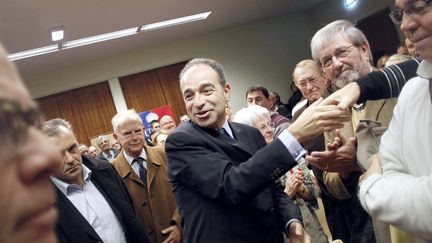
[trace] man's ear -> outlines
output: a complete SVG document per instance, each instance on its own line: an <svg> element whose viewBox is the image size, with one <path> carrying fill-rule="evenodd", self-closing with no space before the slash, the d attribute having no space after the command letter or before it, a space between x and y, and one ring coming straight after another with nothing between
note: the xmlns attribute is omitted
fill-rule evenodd
<svg viewBox="0 0 432 243"><path fill-rule="evenodd" d="M224 87L225 102L228 103L230 98L230 88L231 90L230 85L229 83L226 83Z"/></svg>
<svg viewBox="0 0 432 243"><path fill-rule="evenodd" d="M360 50L362 51L362 55L365 55L366 59L370 61L372 60L372 56L371 58L369 51L369 45L367 43L364 43L360 44Z"/></svg>
<svg viewBox="0 0 432 243"><path fill-rule="evenodd" d="M112 134L112 135L114 139L118 140L118 135L115 133Z"/></svg>

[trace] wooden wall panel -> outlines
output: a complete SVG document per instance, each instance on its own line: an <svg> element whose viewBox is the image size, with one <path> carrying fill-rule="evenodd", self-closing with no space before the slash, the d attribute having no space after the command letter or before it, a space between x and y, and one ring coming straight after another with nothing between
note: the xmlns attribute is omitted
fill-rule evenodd
<svg viewBox="0 0 432 243"><path fill-rule="evenodd" d="M166 104L166 102L162 92L162 89L159 83L159 79L156 70L151 70L144 72L140 73L122 77L119 78L125 100L128 108L130 109L134 109L138 112L146 111L152 108L161 106Z"/></svg>
<svg viewBox="0 0 432 243"><path fill-rule="evenodd" d="M178 77L181 70L187 62L184 62L175 64L140 73L122 77L119 78L128 109L134 108L138 112L144 111L161 106L170 105L172 109L174 118L178 124L179 120L179 116L186 113L186 111L180 90Z"/></svg>
<svg viewBox="0 0 432 243"><path fill-rule="evenodd" d="M107 82L96 84L72 90L49 96L37 99L40 105L42 110L45 114L45 119L50 119L60 117L65 119L71 122L79 142L83 143L90 144L90 138L102 134L112 132L111 119L116 113L115 107L109 87Z"/></svg>
<svg viewBox="0 0 432 243"><path fill-rule="evenodd" d="M184 102L180 88L179 79L179 75L184 66L185 66L186 62L181 62L183 63L174 64L163 68L157 69L158 76L161 84L166 102L171 105L173 112L174 117L178 125L180 115L186 114L186 110Z"/></svg>

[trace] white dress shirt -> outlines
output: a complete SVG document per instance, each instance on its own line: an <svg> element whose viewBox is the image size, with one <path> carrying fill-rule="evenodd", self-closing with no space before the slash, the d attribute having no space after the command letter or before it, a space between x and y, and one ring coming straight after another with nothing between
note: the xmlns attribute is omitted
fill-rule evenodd
<svg viewBox="0 0 432 243"><path fill-rule="evenodd" d="M84 184L82 190L77 184L69 184L53 177L50 178L57 187L71 202L93 228L104 243L125 243L126 241L124 229L105 198L99 191L90 179L92 171L82 164L83 170Z"/></svg>
<svg viewBox="0 0 432 243"><path fill-rule="evenodd" d="M129 163L136 174L137 175L139 176L140 175L139 171L139 167L138 163L133 163L133 159L134 161L135 157L130 156L123 151L124 156L127 162ZM139 156L140 157L144 159L143 163L143 167L147 170L148 166L147 165L147 157L146 153L144 149L143 148Z"/></svg>

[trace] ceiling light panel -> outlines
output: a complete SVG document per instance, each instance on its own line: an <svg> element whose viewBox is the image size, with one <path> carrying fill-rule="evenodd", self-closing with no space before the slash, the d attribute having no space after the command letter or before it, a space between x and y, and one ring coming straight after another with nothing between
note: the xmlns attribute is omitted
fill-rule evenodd
<svg viewBox="0 0 432 243"><path fill-rule="evenodd" d="M64 37L64 31L62 27L58 27L54 28L50 30L52 39L52 41L58 41L63 39Z"/></svg>
<svg viewBox="0 0 432 243"><path fill-rule="evenodd" d="M103 34L94 36L87 37L70 41L62 43L62 49L67 49L96 43L100 42L114 39L132 35L136 34L138 30L138 27L134 27L132 28L126 29L108 33Z"/></svg>
<svg viewBox="0 0 432 243"><path fill-rule="evenodd" d="M13 61L17 60L31 57L45 54L55 52L59 50L59 48L58 44L54 44L54 45L47 46L39 48L33 49L15 53L9 54L8 57L9 60Z"/></svg>
<svg viewBox="0 0 432 243"><path fill-rule="evenodd" d="M141 27L141 31L148 31L157 29L164 28L187 23L202 20L207 18L211 13L211 11L203 13L173 19L168 20L150 24L144 25Z"/></svg>

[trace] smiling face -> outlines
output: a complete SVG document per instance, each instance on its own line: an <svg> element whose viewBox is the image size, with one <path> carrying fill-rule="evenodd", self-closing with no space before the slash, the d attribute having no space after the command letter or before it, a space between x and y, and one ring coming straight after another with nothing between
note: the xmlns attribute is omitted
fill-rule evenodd
<svg viewBox="0 0 432 243"><path fill-rule="evenodd" d="M79 180L83 178L83 174L82 159L80 152L78 148L78 144L73 132L66 128L62 127L58 129L62 131L56 136L49 137L52 143L56 145L63 157L61 166L57 169L53 175L56 178L67 183L72 184L79 184Z"/></svg>
<svg viewBox="0 0 432 243"><path fill-rule="evenodd" d="M430 6L425 8L423 11L415 16L410 16L404 13L401 25L401 29L404 33L406 37L410 40L417 51L422 58L427 61L432 62L432 7ZM405 0L396 0L396 7L403 9L406 7L407 3L413 1Z"/></svg>
<svg viewBox="0 0 432 243"><path fill-rule="evenodd" d="M60 156L58 152L45 135L35 125L30 125L16 132L9 124L2 123L2 130L6 128L13 133L21 132L25 138L17 144L2 133L3 143L0 149L2 155L0 159L0 242L39 242L44 243L57 242L54 230L57 214L55 206L55 192L48 176L60 165ZM30 96L12 64L7 60L5 52L0 44L0 97L16 103L23 110L27 110L32 101Z"/></svg>
<svg viewBox="0 0 432 243"><path fill-rule="evenodd" d="M329 79L331 80L332 84L338 88L342 88L347 84L365 75L371 71L369 52L369 47L365 44L355 45L345 36L340 34L333 37L322 49L319 54L319 59L321 64L326 60L331 59L331 65L328 67L324 67L323 69ZM346 50L346 56L342 58L334 57L336 53L340 53L342 50Z"/></svg>
<svg viewBox="0 0 432 243"><path fill-rule="evenodd" d="M188 115L194 123L202 127L216 129L222 127L226 119L225 112L225 108L229 98L230 88L229 84L221 85L217 74L210 66L203 64L199 64L190 68L185 72L180 81L180 86Z"/></svg>

